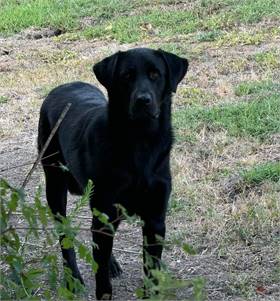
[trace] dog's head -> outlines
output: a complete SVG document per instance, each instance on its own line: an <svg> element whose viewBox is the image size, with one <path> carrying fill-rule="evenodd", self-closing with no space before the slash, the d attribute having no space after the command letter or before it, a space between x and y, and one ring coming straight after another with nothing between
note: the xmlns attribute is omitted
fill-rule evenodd
<svg viewBox="0 0 280 301"><path fill-rule="evenodd" d="M108 57L96 64L93 68L95 74L100 83L107 89L109 97L109 102L116 102L115 105L132 120L156 120L160 116L162 104L169 99L172 92L176 92L177 86L187 72L188 65L188 61L173 54L160 50L155 50L144 48L137 48L124 52L120 52Z"/></svg>

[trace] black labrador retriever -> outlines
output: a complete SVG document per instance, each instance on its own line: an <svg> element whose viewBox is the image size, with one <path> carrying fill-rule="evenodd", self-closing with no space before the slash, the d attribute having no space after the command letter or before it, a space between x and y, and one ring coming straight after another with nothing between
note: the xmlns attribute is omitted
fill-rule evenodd
<svg viewBox="0 0 280 301"><path fill-rule="evenodd" d="M70 109L48 147L44 156L49 158L42 160L46 181L46 193L48 203L54 215L66 216L67 191L81 195L90 178L94 184L94 192L89 206L107 214L116 231L120 221L116 204L121 204L129 214L137 214L143 220L144 254L144 270L147 277L151 277L149 270L160 267L162 244L158 240L158 236L164 238L165 234L165 219L168 199L171 191L170 152L172 144L171 105L172 92L176 91L177 86L187 72L188 61L168 52L143 48L138 48L123 52L118 52L93 66L93 70L100 83L107 89L109 102L97 87L83 82L75 82L62 85L51 91L43 103L40 114L38 142L39 151L41 151L66 104L71 103ZM92 225L93 231L93 240L99 247L93 249L93 256L99 267L96 276L96 295L98 299L110 299L112 295L110 277L121 273L121 269L112 254L113 239L109 227L104 234L97 230L105 227L98 218L93 217ZM61 249L65 264L71 269L72 275L83 283L83 280L78 269L74 249ZM152 258L147 269L147 257ZM62 164L66 166L67 170L58 168Z"/></svg>

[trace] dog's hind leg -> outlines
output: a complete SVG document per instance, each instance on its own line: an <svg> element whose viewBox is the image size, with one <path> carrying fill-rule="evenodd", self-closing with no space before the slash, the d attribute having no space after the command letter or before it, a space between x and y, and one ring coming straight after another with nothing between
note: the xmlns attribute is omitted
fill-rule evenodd
<svg viewBox="0 0 280 301"><path fill-rule="evenodd" d="M55 166L44 166L44 169L46 181L46 193L48 204L51 210L54 215L56 220L61 221L60 216L66 217L67 193L67 179L64 171L60 167L53 165ZM60 239L61 248L64 262L64 266L69 268L72 272L72 276L77 279L83 284L85 284L80 274L76 261L76 255L73 247L68 249L62 247L61 242L65 236L63 234Z"/></svg>
<svg viewBox="0 0 280 301"><path fill-rule="evenodd" d="M118 217L116 208L106 202L106 199L102 199L102 201L98 198L98 194L96 194L95 197L96 204L105 204L105 206L98 207L98 211L105 213L109 218L109 223L111 223L112 228L108 225L104 225L97 217L93 217L92 226L92 231L93 241L98 247L93 247L93 259L98 263L98 268L95 276L96 280L96 296L98 300L104 299L111 300L112 296L112 287L110 279L113 273L116 275L116 271L119 274L120 267L115 259L112 254L113 240L114 235L121 220Z"/></svg>
<svg viewBox="0 0 280 301"><path fill-rule="evenodd" d="M59 146L56 135L55 135L48 146L44 154L44 157L41 161L45 173L46 189L46 196L48 204L56 220L61 221L60 217L66 217L67 195L68 186L67 183L67 176L60 166L59 163L64 161L59 150ZM83 284L85 284L80 274L76 261L76 255L74 249L72 248L67 249L62 247L62 241L65 236L61 235L59 239L64 262L64 266L70 269L73 277L77 279ZM40 116L38 132L38 151L41 152L51 132L51 128L47 116L42 109ZM67 282L67 286L70 287L68 284Z"/></svg>

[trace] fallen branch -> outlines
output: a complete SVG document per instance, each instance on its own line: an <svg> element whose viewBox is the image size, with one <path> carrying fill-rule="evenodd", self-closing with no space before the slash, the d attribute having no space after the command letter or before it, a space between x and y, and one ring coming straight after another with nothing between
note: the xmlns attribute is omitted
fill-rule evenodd
<svg viewBox="0 0 280 301"><path fill-rule="evenodd" d="M67 104L61 114L55 125L50 134L47 140L38 156L31 169L27 175L21 186L21 189L24 189L26 186L32 174L41 160L42 160L43 156L51 141L56 132L59 127L61 123L65 117L70 108L71 104L72 103L67 103Z"/></svg>

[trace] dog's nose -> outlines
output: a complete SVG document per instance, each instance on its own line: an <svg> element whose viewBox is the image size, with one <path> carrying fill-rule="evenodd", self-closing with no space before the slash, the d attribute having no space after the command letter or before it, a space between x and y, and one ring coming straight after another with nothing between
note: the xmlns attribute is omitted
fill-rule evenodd
<svg viewBox="0 0 280 301"><path fill-rule="evenodd" d="M149 106L151 104L152 100L152 96L148 93L143 93L136 95L136 102L137 104L142 105Z"/></svg>

